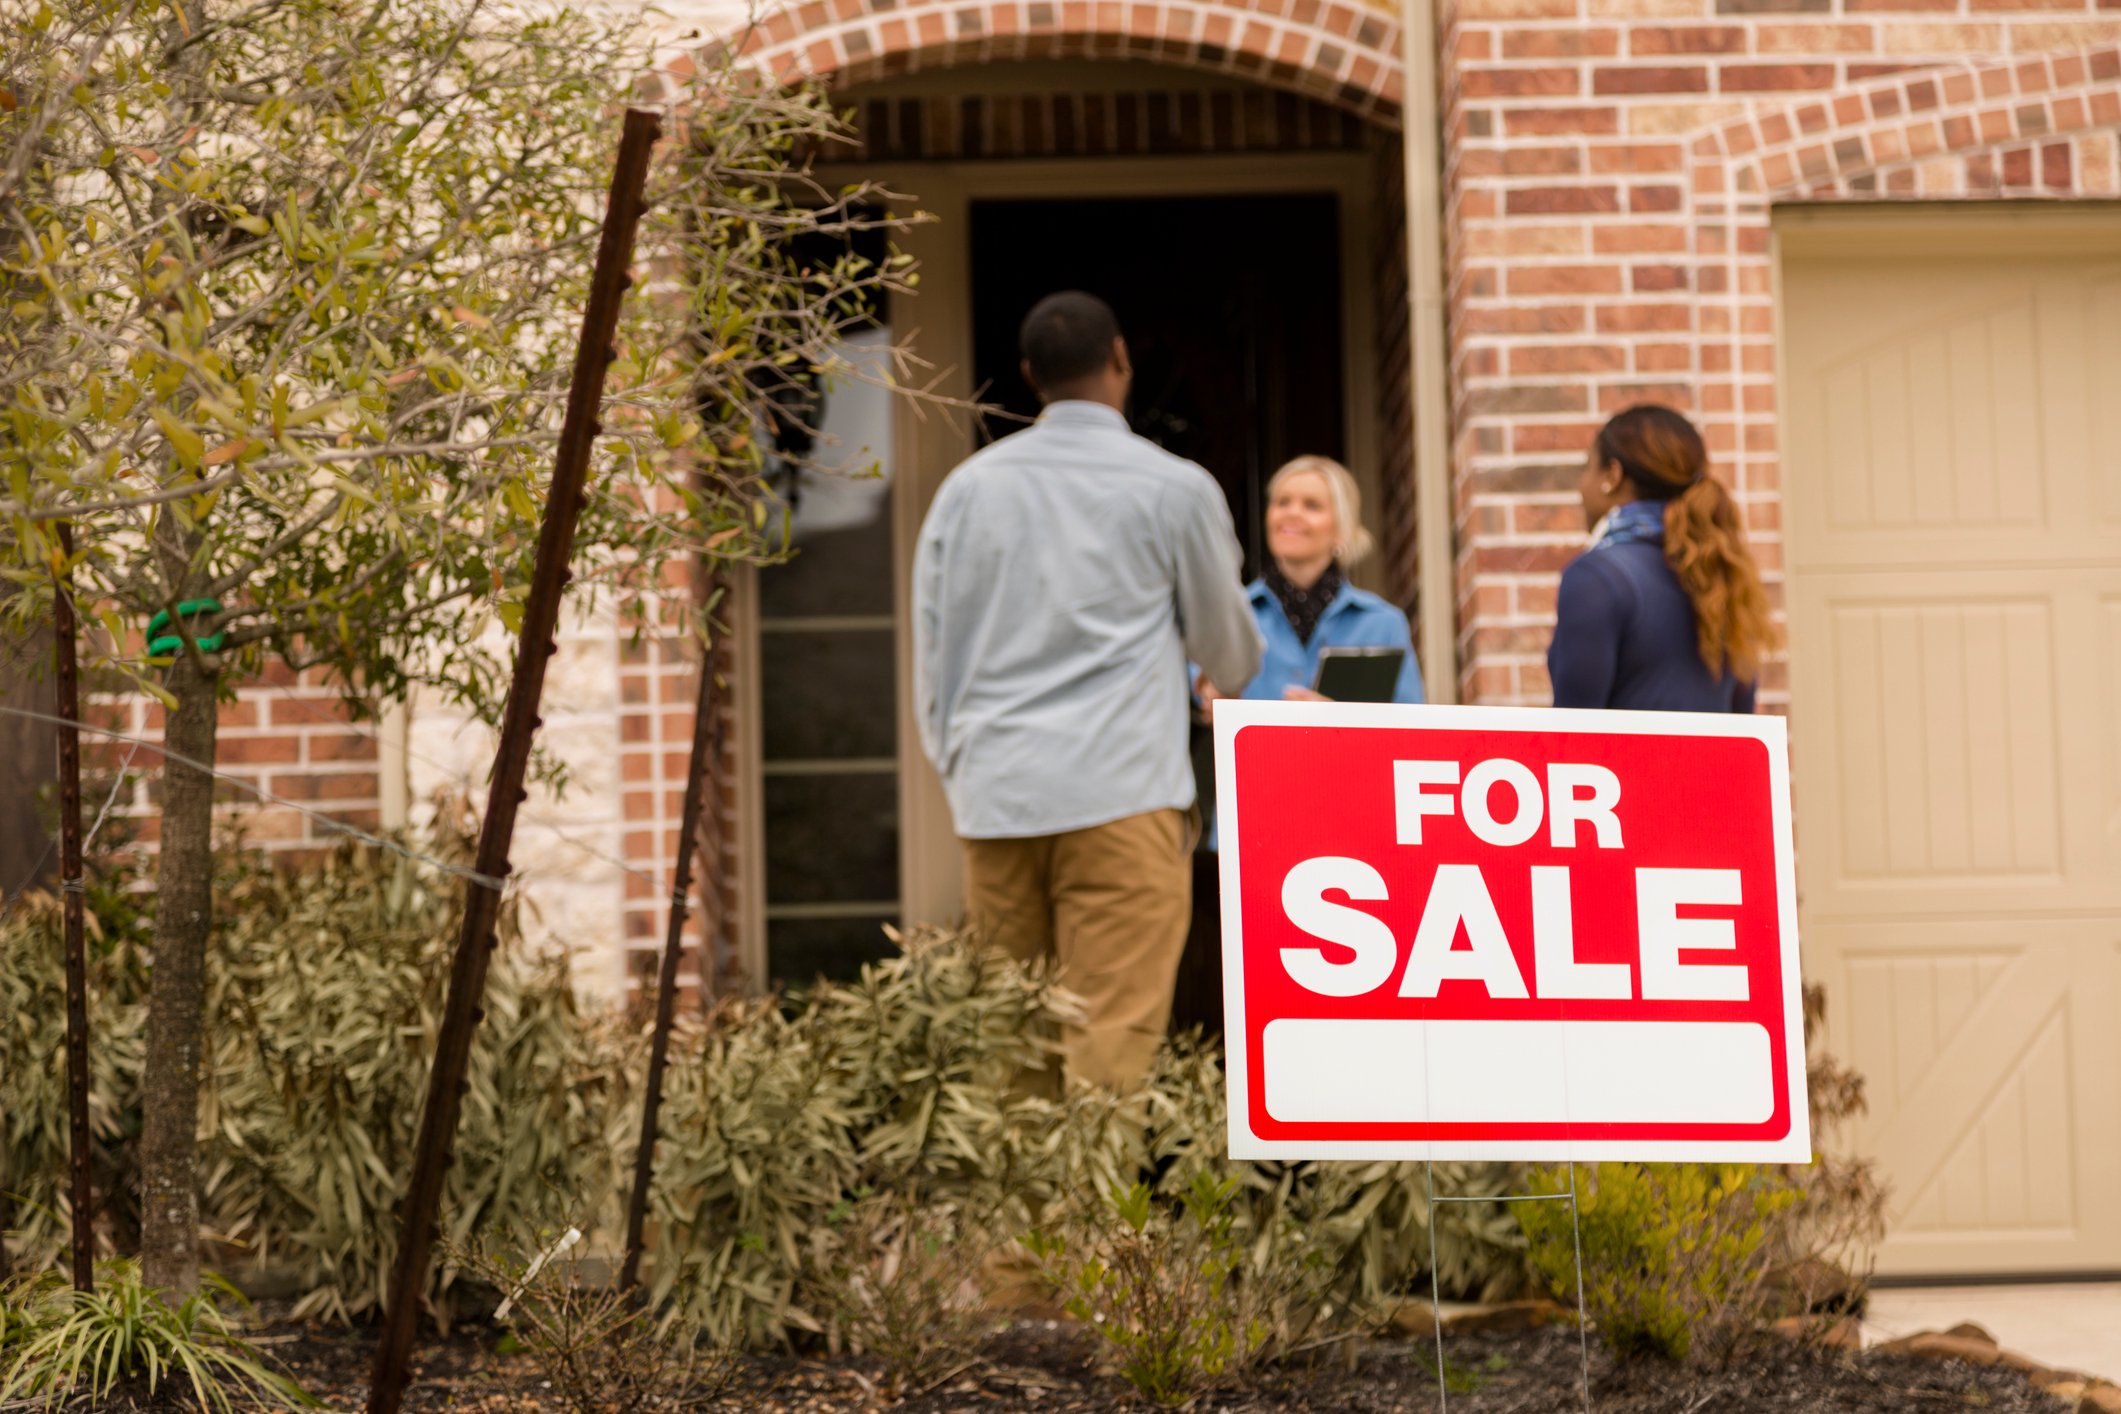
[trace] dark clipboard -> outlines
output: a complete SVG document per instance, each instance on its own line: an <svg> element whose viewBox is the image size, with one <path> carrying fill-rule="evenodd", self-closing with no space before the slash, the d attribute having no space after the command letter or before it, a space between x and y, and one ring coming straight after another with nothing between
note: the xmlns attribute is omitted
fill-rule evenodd
<svg viewBox="0 0 2121 1414"><path fill-rule="evenodd" d="M1313 690L1334 701L1365 703L1388 703L1393 700L1405 657L1405 649L1385 647L1330 647L1322 650Z"/></svg>

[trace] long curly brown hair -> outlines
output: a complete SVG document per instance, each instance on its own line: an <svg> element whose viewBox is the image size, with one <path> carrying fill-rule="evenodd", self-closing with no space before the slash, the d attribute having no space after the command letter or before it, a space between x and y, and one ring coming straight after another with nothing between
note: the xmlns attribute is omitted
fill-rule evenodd
<svg viewBox="0 0 2121 1414"><path fill-rule="evenodd" d="M1754 681L1773 646L1772 616L1759 571L1748 549L1740 509L1723 485L1708 473L1708 453L1702 436L1688 419L1666 406L1647 404L1629 408L1610 419L1597 436L1596 451L1600 466L1617 465L1642 499L1664 502L1665 555L1693 604L1700 656L1713 675L1731 674L1745 681Z"/></svg>

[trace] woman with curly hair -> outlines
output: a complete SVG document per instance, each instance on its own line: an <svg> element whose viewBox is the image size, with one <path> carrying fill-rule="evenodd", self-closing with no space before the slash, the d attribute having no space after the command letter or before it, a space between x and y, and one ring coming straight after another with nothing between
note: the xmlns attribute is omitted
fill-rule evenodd
<svg viewBox="0 0 2121 1414"><path fill-rule="evenodd" d="M1564 570L1558 595L1556 631L1547 654L1555 707L1751 713L1761 665L1772 647L1770 611L1758 569L1746 545L1740 510L1725 488L1709 474L1706 445L1696 427L1667 406L1641 405L1617 414L1598 433L1578 485L1593 544Z"/></svg>

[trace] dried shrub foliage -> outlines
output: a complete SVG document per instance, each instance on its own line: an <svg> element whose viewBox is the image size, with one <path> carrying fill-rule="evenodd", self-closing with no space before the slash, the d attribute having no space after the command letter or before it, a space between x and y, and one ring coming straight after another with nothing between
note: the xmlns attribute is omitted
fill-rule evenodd
<svg viewBox="0 0 2121 1414"><path fill-rule="evenodd" d="M1650 1355L1722 1365L1749 1348L1775 1317L1821 1309L1860 1309L1872 1266L1872 1250L1884 1232L1884 1191L1871 1161L1827 1150L1835 1131L1864 1109L1863 1080L1828 1054L1823 1046L1824 990L1807 984L1804 994L1814 1161L1808 1165L1597 1164L1578 1167L1583 1297L1604 1341L1621 1357ZM1565 1203L1517 1204L1530 1244L1531 1268L1556 1291L1573 1295L1577 1286L1576 1237ZM1533 1191L1555 1194L1567 1190L1567 1171L1553 1167L1533 1174Z"/></svg>
<svg viewBox="0 0 2121 1414"><path fill-rule="evenodd" d="M1149 1108L1148 1152L1162 1191L1173 1195L1185 1191L1199 1172L1229 1177L1237 1184L1236 1227L1245 1237L1255 1267L1275 1260L1277 1247L1298 1240L1306 1250L1331 1253L1338 1300L1360 1312L1376 1310L1407 1289L1427 1291L1430 1254L1429 1178L1422 1164L1407 1162L1335 1163L1227 1158L1227 1094L1220 1048L1182 1040L1165 1048L1145 1098ZM1516 1218L1499 1196L1497 1201L1436 1204L1437 1278L1446 1297L1500 1301L1520 1293L1525 1284L1524 1239ZM1521 1190L1511 1165L1449 1161L1434 1165L1435 1192L1440 1196L1506 1195Z"/></svg>
<svg viewBox="0 0 2121 1414"><path fill-rule="evenodd" d="M1238 1280L1262 1285L1299 1271L1320 1293L1285 1324L1358 1322L1401 1291L1427 1288L1428 1218L1422 1166L1229 1162L1220 1053L1190 1042L1168 1046L1146 1091L1124 1102L1088 1090L1046 1099L1020 1073L1056 1064L1050 1037L1075 1004L1050 981L942 932L918 931L854 982L727 1004L676 1033L651 1208L649 1295L661 1321L718 1347L818 1340L871 1353L901 1387L933 1379L977 1339L963 1284L990 1252L1142 1182L1166 1212L1200 1181L1227 1186L1226 1228ZM210 1262L232 1272L293 1275L307 1314L350 1319L374 1308L385 1275L462 886L435 870L378 850L350 850L294 875L224 864L201 1131ZM452 1250L519 1251L526 1233L576 1220L593 1234L614 1228L621 1176L630 1170L642 1049L639 1030L579 1006L563 964L528 957L511 930L493 970L443 1223ZM38 901L0 923L0 1072L35 1082L5 1114L5 1185L22 1195L10 1251L40 1265L64 1250L64 1095L47 1059L60 1051L58 910ZM113 878L92 899L98 934L92 989L105 1244L126 1245L139 1064L146 897ZM1453 1293L1499 1295L1522 1283L1522 1235L1500 1205L1448 1204L1437 1211L1441 1283ZM1506 1192L1493 1166L1438 1165L1440 1191ZM445 1259L431 1294L444 1318L460 1270Z"/></svg>
<svg viewBox="0 0 2121 1414"><path fill-rule="evenodd" d="M272 1271L298 1283L301 1314L345 1318L368 1312L380 1299L441 1004L461 889L433 871L376 850L350 848L296 875L226 863L222 871L223 920L213 936L201 1105L202 1215L216 1264L232 1273ZM525 957L510 914L491 978L444 1216L445 1232L461 1242L488 1228L534 1225L560 1194L609 1191L614 1148L604 1132L617 1079L597 1024L580 1012L563 965ZM10 1007L0 1034L0 1074L35 1082L28 1103L9 1103L2 1177L18 1203L10 1255L31 1265L55 1261L66 1243L64 1071L48 1063L60 1050L62 976L58 905L38 899L0 926L0 1003ZM95 957L91 975L92 1115L100 1138L98 1197L110 1219L104 1244L132 1237L131 1151L138 1132L146 925L120 874L94 893ZM444 1263L433 1280L440 1315L457 1272Z"/></svg>
<svg viewBox="0 0 2121 1414"><path fill-rule="evenodd" d="M805 1305L823 1319L829 1346L872 1357L879 1365L879 1393L891 1400L929 1392L977 1363L982 1346L1002 1322L982 1291L981 1280L1000 1244L990 1216L973 1213L956 1204L928 1202L917 1190L891 1194L863 1193L835 1208L816 1237L818 1254L807 1272Z"/></svg>
<svg viewBox="0 0 2121 1414"><path fill-rule="evenodd" d="M1254 1261L1239 1225L1237 1181L1200 1169L1174 1199L1159 1201L1145 1182L1113 1190L1107 1201L1026 1237L1025 1244L1065 1308L1109 1347L1119 1373L1144 1399L1162 1406L1180 1406L1213 1389L1234 1387L1263 1365L1304 1348L1304 1340L1336 1314L1330 1295L1334 1273L1329 1249L1311 1241L1286 1214L1278 1223L1270 1261Z"/></svg>
<svg viewBox="0 0 2121 1414"><path fill-rule="evenodd" d="M1054 1064L1046 1033L1068 1003L1048 980L941 933L918 932L903 939L903 954L868 966L855 983L822 986L800 997L732 1001L706 1023L687 1025L675 1039L653 1198L655 1291L718 1339L768 1341L827 1330L827 1316L813 1307L820 1280L847 1263L834 1237L875 1229L832 1224L840 1205L863 1193L920 1192L929 1204L990 1216L995 1226L1021 1230L1066 1181L1074 1160L1097 1143L1080 1116L1011 1084L1018 1070Z"/></svg>
<svg viewBox="0 0 2121 1414"><path fill-rule="evenodd" d="M508 1294L495 1319L508 1324L513 1340L537 1361L552 1390L570 1414L654 1414L658 1411L696 1410L726 1387L735 1370L733 1351L703 1345L688 1332L664 1330L637 1293L617 1290L603 1270L589 1270L578 1245L579 1233L572 1228L525 1263L480 1247L465 1248L445 1240L440 1246L447 1261L491 1289Z"/></svg>

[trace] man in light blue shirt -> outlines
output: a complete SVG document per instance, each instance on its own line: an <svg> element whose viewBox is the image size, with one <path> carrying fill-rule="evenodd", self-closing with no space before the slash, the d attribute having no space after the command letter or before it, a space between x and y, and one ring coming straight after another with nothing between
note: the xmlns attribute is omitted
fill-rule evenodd
<svg viewBox="0 0 2121 1414"><path fill-rule="evenodd" d="M1234 692L1259 668L1262 642L1239 581L1241 556L1222 490L1207 472L1130 433L1123 412L1132 372L1113 312L1095 297L1070 291L1041 300L1021 327L1024 373L1046 406L1037 423L971 456L945 481L922 527L914 570L915 694L923 745L942 776L966 854L967 917L999 947L1024 960L1053 958L1061 982L1085 1001L1085 1016L1061 1037L1068 1073L1122 1091L1143 1079L1164 1032L1191 911L1190 851L1197 826L1188 743L1188 657Z"/></svg>

